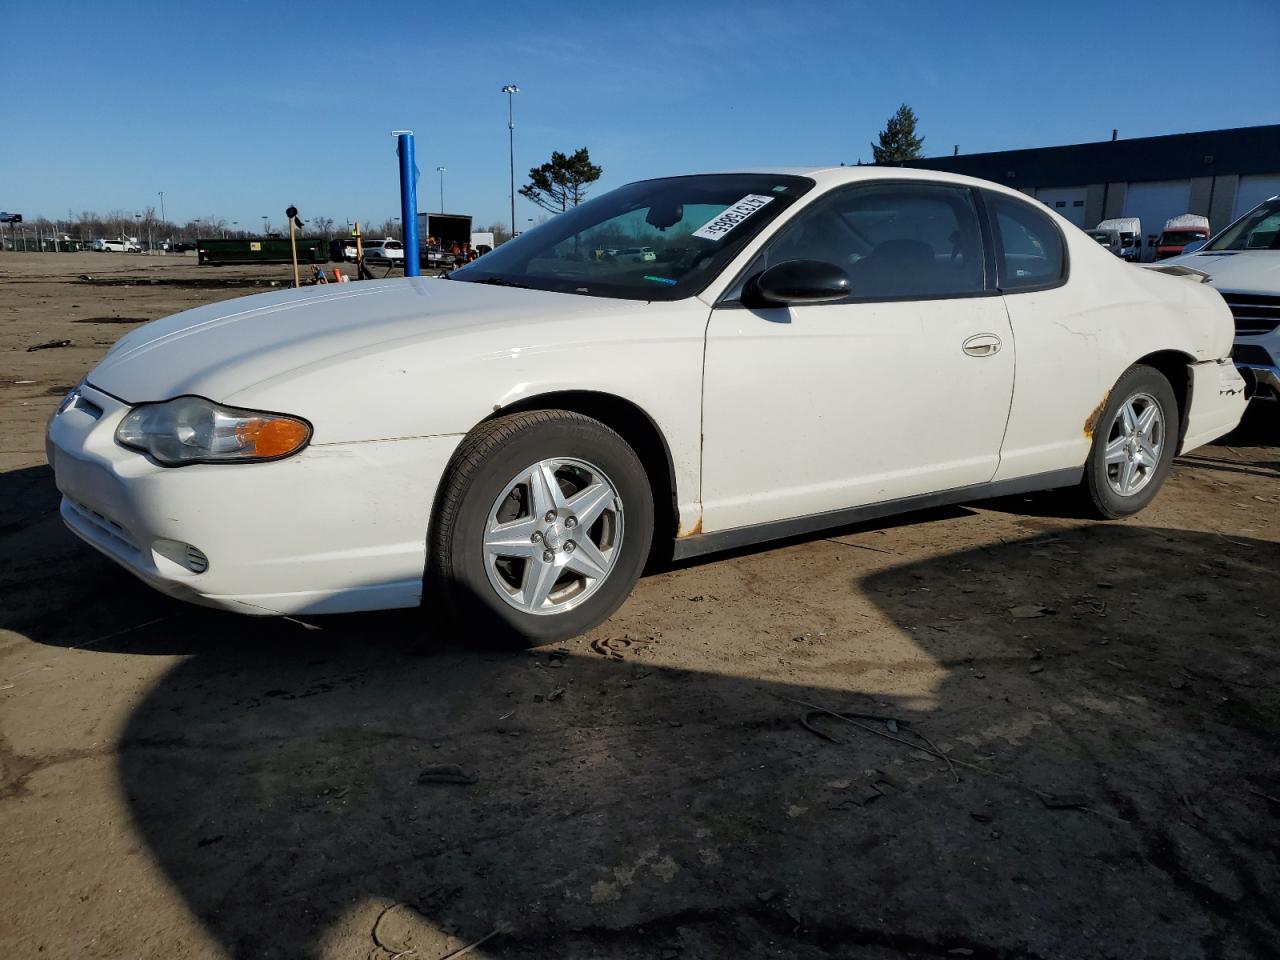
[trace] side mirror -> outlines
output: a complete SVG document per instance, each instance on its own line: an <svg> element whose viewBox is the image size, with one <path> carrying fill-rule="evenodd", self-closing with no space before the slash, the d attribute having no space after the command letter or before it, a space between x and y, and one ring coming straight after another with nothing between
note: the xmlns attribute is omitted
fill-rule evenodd
<svg viewBox="0 0 1280 960"><path fill-rule="evenodd" d="M834 264L813 260L792 260L773 265L749 280L744 289L743 302L749 306L774 306L830 303L843 300L851 294L849 278L844 270Z"/></svg>

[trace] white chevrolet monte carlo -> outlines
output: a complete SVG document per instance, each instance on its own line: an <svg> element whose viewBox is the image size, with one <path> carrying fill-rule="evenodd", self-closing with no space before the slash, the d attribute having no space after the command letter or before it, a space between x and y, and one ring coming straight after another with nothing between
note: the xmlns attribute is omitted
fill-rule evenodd
<svg viewBox="0 0 1280 960"><path fill-rule="evenodd" d="M1101 517L1132 515L1151 501L1177 455L1231 430L1244 411L1243 383L1230 359L1234 323L1220 295L1198 275L1174 276L1125 264L1045 207L994 183L929 171L866 167L756 171L666 178L630 184L564 213L444 279L400 279L272 293L200 307L138 328L120 340L51 418L47 443L67 526L155 588L190 601L252 614L325 613L424 605L493 632L538 642L575 635L601 622L623 602L649 559L680 558L944 503L1071 485ZM654 249L655 260L628 261L602 255L619 244Z"/></svg>

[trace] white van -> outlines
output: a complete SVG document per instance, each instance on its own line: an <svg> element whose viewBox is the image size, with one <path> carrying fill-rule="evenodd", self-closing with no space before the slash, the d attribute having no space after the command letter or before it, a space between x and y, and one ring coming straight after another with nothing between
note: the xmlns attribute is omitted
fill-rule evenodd
<svg viewBox="0 0 1280 960"><path fill-rule="evenodd" d="M1120 234L1120 248L1119 255L1123 259L1130 262L1139 262L1141 258L1143 240L1141 222L1139 218L1117 218L1103 221L1096 226L1095 230L1099 231L1114 230Z"/></svg>
<svg viewBox="0 0 1280 960"><path fill-rule="evenodd" d="M130 238L118 238L116 239L94 240L92 247L93 251L104 252L141 252L141 246L137 241Z"/></svg>

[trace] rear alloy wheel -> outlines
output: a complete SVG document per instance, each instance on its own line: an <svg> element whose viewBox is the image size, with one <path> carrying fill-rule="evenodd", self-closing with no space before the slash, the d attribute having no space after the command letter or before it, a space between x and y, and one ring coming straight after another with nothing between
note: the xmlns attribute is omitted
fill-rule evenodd
<svg viewBox="0 0 1280 960"><path fill-rule="evenodd" d="M629 595L647 558L654 529L651 488L642 464L622 437L599 421L569 411L545 410L510 415L482 424L466 438L454 457L442 490L431 536L427 607L445 599L465 630L479 625L484 635L536 644L572 637L604 621Z"/></svg>
<svg viewBox="0 0 1280 960"><path fill-rule="evenodd" d="M1113 492L1122 497L1131 497L1142 491L1152 480L1161 462L1165 441L1165 429L1164 416L1159 402L1149 394L1139 393L1127 399L1121 406L1112 422L1104 452L1108 484Z"/></svg>
<svg viewBox="0 0 1280 960"><path fill-rule="evenodd" d="M1113 519L1136 514L1150 503L1167 476L1177 447L1179 432L1179 411L1172 388L1164 375L1152 367L1136 366L1129 369L1115 386L1098 422L1081 490L1093 512L1104 518Z"/></svg>

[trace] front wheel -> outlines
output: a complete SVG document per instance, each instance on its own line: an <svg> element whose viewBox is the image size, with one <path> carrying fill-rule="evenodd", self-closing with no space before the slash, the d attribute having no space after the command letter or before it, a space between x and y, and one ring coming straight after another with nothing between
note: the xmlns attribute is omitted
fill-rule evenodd
<svg viewBox="0 0 1280 960"><path fill-rule="evenodd" d="M1097 422L1081 491L1091 511L1102 518L1115 519L1136 514L1151 502L1166 478L1176 451L1179 435L1179 410L1172 388L1164 375L1155 368L1139 365L1127 370L1113 389Z"/></svg>
<svg viewBox="0 0 1280 960"><path fill-rule="evenodd" d="M630 446L613 430L596 420L569 411L547 410L510 415L485 423L470 434L453 457L441 494L430 544L429 599L445 599L464 628L479 625L486 633L532 645L577 636L609 617L630 594L648 555L653 532L652 494L645 470Z"/></svg>

